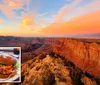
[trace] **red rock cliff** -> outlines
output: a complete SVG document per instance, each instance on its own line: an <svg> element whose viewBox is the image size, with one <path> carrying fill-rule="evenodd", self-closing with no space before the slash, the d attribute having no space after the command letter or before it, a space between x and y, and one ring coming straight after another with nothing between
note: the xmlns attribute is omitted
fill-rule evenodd
<svg viewBox="0 0 100 85"><path fill-rule="evenodd" d="M84 72L87 72L96 77L100 77L100 44L92 43L88 43L75 40L69 39L59 39L58 43L57 41L54 48L54 52L62 56L63 56L74 63L77 67L81 68Z"/></svg>

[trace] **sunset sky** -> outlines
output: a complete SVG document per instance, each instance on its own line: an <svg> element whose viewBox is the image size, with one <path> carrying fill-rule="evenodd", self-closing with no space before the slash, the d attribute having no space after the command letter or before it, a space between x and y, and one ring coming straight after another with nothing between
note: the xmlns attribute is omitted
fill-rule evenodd
<svg viewBox="0 0 100 85"><path fill-rule="evenodd" d="M65 37L71 35L80 35L87 34L100 34L100 0L0 0L0 35L7 36L52 36L56 37L59 36L63 36Z"/></svg>

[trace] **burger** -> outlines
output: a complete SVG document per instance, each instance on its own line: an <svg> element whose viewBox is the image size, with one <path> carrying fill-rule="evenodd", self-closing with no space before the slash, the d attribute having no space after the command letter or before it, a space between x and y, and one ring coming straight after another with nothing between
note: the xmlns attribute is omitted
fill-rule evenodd
<svg viewBox="0 0 100 85"><path fill-rule="evenodd" d="M17 59L15 57L8 55L0 55L0 78L5 78L3 79L8 78L9 78L15 75L17 70L17 66L16 68L17 64Z"/></svg>

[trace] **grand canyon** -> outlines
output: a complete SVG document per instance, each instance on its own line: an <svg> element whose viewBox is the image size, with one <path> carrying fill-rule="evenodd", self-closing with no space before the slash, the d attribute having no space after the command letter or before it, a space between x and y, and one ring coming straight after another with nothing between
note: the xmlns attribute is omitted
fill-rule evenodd
<svg viewBox="0 0 100 85"><path fill-rule="evenodd" d="M100 85L100 39L96 39L74 38L53 38L47 37L49 38L43 37L19 37L5 36L1 36L0 39L0 45L1 47L6 46L20 46L22 49L22 66L21 75L22 73L21 79L21 83L15 83L17 84L11 83L4 83L0 84L1 85Z"/></svg>
<svg viewBox="0 0 100 85"><path fill-rule="evenodd" d="M10 67L17 67L17 71L21 67L21 72L18 74L21 74L21 82L19 81L20 79L17 73L12 77L12 75L9 77L5 79L0 77L0 85L100 85L100 0L0 0L0 52L2 56L3 52L7 53L6 54L14 53L11 55L9 55L9 57L14 56L12 57L16 57L16 60L20 59L20 52L21 54L21 64L18 68L19 63L15 65L11 65ZM1 71L0 75L5 76L13 72L14 69L10 68L11 69L7 68L6 74L5 71L6 69L5 64L2 63L3 59L0 63L1 65ZM13 49L8 49L6 48L6 52L3 47L12 47ZM19 48L17 47L21 47L21 53ZM4 61L6 56L4 54ZM14 48L13 47L17 48L14 51ZM10 53L7 52L9 51ZM17 79L16 77L17 74Z"/></svg>

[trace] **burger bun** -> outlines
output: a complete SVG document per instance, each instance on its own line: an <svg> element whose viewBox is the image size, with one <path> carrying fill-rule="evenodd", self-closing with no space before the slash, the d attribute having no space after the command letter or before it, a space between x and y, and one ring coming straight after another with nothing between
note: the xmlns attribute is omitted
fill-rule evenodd
<svg viewBox="0 0 100 85"><path fill-rule="evenodd" d="M14 57L10 55L0 55L0 63L3 64L8 65L12 65L16 63L17 61L18 60Z"/></svg>

